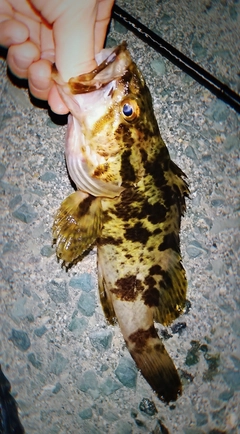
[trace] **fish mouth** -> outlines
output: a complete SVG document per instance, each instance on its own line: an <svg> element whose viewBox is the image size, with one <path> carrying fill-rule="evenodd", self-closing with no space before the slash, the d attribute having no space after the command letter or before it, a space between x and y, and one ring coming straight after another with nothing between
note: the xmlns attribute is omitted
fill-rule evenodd
<svg viewBox="0 0 240 434"><path fill-rule="evenodd" d="M81 124L83 124L83 117L85 117L86 109L92 106L96 111L95 98L99 100L101 99L104 104L112 98L115 90L119 84L119 80L124 76L132 63L133 63L129 52L127 49L127 44L124 40L122 43L114 48L109 48L101 50L96 56L96 61L98 65L95 69L90 72L86 73L70 78L68 82L64 81L58 71L55 64L52 67L52 80L56 83L58 91L64 102L73 116L78 118Z"/></svg>
<svg viewBox="0 0 240 434"><path fill-rule="evenodd" d="M105 49L96 55L96 61L98 65L95 69L88 73L82 74L76 77L70 78L68 82L71 92L73 95L91 92L99 89L105 86L112 81L122 76L126 71L132 61L130 55L127 50L127 45L126 40L119 45L113 49Z"/></svg>

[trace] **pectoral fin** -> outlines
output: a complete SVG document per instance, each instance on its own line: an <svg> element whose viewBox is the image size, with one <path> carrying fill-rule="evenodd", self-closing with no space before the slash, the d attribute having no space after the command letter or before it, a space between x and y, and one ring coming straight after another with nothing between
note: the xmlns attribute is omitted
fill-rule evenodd
<svg viewBox="0 0 240 434"><path fill-rule="evenodd" d="M59 259L63 260L64 265L70 265L78 261L87 249L93 245L100 233L102 224L102 216L101 199L79 191L76 191L63 201L56 215L53 227L53 244L56 244L56 253Z"/></svg>

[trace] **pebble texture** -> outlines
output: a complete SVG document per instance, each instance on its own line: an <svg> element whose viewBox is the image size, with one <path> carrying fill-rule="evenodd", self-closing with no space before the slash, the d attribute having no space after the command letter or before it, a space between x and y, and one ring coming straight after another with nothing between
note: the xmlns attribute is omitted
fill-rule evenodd
<svg viewBox="0 0 240 434"><path fill-rule="evenodd" d="M126 348L118 326L109 326L104 317L97 292L96 253L95 248L77 265L66 271L57 260L52 246L51 231L54 215L62 200L72 192L64 161L64 146L66 127L55 124L50 118L47 110L32 105L26 90L13 86L6 74L6 61L0 58L1 101L0 108L0 280L1 290L0 323L0 362L4 373L11 383L13 394L19 406L20 417L27 434L137 434L142 433L201 434L220 433L235 434L239 432L240 370L239 273L239 117L236 112L122 27L112 21L108 42L109 47L125 39L150 88L159 125L173 159L187 175L192 199L187 201L187 212L182 222L181 247L189 284L187 312L167 329L159 325L158 329L182 377L183 393L176 403L166 406L160 402L137 370ZM236 90L240 87L238 55L240 8L240 2L215 0L166 2L136 0L131 3L119 0L119 5Z"/></svg>

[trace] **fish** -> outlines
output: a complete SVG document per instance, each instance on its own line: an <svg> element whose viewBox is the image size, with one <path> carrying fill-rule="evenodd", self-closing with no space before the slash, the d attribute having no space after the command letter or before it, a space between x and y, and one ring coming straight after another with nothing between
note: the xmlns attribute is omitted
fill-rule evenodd
<svg viewBox="0 0 240 434"><path fill-rule="evenodd" d="M77 190L64 200L56 214L53 226L53 243L56 247L56 255L67 268L81 260L93 246L97 245L98 283L100 300L107 320L112 325L118 323L127 347L140 372L161 400L166 403L176 400L182 393L181 381L176 368L157 332L155 322L167 326L183 312L186 300L187 282L180 251L180 230L181 218L185 211L189 190L185 174L171 159L167 148L161 136L153 108L152 98L143 76L127 49L127 43L123 42L115 48L103 49L96 57L97 67L89 73L80 75L64 82L54 65L52 75L65 104L70 108L65 149L66 163L69 174Z"/></svg>
<svg viewBox="0 0 240 434"><path fill-rule="evenodd" d="M10 392L11 390L11 386L9 381L4 374L2 370L0 364L0 434L24 434L25 431L21 423L18 415L18 411L17 404Z"/></svg>

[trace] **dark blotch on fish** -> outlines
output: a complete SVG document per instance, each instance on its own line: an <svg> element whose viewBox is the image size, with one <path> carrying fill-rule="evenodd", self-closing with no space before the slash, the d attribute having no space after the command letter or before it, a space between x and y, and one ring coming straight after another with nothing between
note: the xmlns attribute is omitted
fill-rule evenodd
<svg viewBox="0 0 240 434"><path fill-rule="evenodd" d="M116 238L109 236L108 237L100 238L98 242L98 245L103 245L107 244L118 245L121 243L121 239L120 238Z"/></svg>
<svg viewBox="0 0 240 434"><path fill-rule="evenodd" d="M147 330L139 329L138 331L134 333L129 336L129 340L135 344L136 350L137 351L143 347L144 347L149 338L157 338L158 336L156 330L154 326L152 326Z"/></svg>
<svg viewBox="0 0 240 434"><path fill-rule="evenodd" d="M116 289L112 289L111 292L117 295L121 300L130 301L134 300L136 297L136 292L142 292L144 288L141 283L136 277L132 275L118 280L116 282Z"/></svg>
<svg viewBox="0 0 240 434"><path fill-rule="evenodd" d="M159 305L159 300L160 296L159 292L157 288L152 287L146 290L145 290L142 296L144 303L150 307L157 306Z"/></svg>
<svg viewBox="0 0 240 434"><path fill-rule="evenodd" d="M79 219L86 215L89 211L89 209L92 203L95 198L92 196L88 196L82 201L80 206L78 208L78 212L77 216Z"/></svg>
<svg viewBox="0 0 240 434"><path fill-rule="evenodd" d="M140 243L142 244L146 244L148 240L150 235L151 235L149 231L144 227L141 221L138 221L134 226L125 230L125 237L126 239L131 241Z"/></svg>
<svg viewBox="0 0 240 434"><path fill-rule="evenodd" d="M124 151L122 155L122 161L120 173L122 177L123 181L123 185L124 187L125 183L131 182L135 182L136 178L135 172L133 167L130 162L131 150L128 150L128 149Z"/></svg>
<svg viewBox="0 0 240 434"><path fill-rule="evenodd" d="M170 233L166 235L165 235L162 243L158 246L159 251L163 251L168 249L172 249L178 253L180 252L179 243L179 237L177 237L175 233Z"/></svg>

